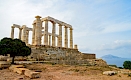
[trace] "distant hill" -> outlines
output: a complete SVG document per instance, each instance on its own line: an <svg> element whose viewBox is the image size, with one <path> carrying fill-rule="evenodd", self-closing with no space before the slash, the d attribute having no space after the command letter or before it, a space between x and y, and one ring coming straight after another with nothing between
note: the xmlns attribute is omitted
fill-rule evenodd
<svg viewBox="0 0 131 80"><path fill-rule="evenodd" d="M114 65L112 64L117 65L117 67L123 67L123 62L128 60L131 61L131 58L123 58L116 56L112 55L108 54L110 55L105 55L101 57L101 58L107 62L108 65L109 63L109 65L111 64Z"/></svg>
<svg viewBox="0 0 131 80"><path fill-rule="evenodd" d="M118 58L122 58L120 57L109 54L107 55L105 55L100 58L111 59L113 59L116 58L114 59Z"/></svg>

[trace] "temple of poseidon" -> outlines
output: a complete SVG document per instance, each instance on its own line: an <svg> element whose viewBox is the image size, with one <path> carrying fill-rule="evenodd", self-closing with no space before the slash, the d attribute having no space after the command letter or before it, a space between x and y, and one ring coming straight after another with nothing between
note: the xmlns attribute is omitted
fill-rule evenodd
<svg viewBox="0 0 131 80"><path fill-rule="evenodd" d="M33 28L28 27L25 25L20 26L22 25L13 24L11 27L11 38L15 39L14 38L15 28L17 28L19 29L19 33L18 38L25 42L27 46L31 47L32 51L31 55L27 57L29 57L37 60L41 60L50 61L55 63L64 64L80 64L97 65L102 65L107 63L100 59L96 59L96 58L95 54L85 53L81 53L78 49L77 44L73 45L73 29L71 25L53 18L48 16L49 17L42 18L39 16L35 16L36 19L32 22ZM32 44L29 44L29 32L32 32ZM49 21L52 25L52 32L49 32ZM56 34L56 27L58 27L58 34Z"/></svg>

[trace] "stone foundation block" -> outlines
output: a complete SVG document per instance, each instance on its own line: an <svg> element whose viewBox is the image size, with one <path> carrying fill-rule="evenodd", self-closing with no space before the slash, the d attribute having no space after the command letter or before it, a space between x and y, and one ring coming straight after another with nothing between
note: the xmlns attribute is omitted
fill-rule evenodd
<svg viewBox="0 0 131 80"><path fill-rule="evenodd" d="M18 68L16 72L19 74L23 75L27 69L28 70L30 69L23 68ZM15 68L14 67L14 69L15 69Z"/></svg>
<svg viewBox="0 0 131 80"><path fill-rule="evenodd" d="M22 65L11 65L9 68L9 70L13 71L15 67L16 68L24 68L24 66Z"/></svg>
<svg viewBox="0 0 131 80"><path fill-rule="evenodd" d="M36 78L40 78L40 72L34 72L30 70L25 70L25 73L24 74L32 79Z"/></svg>

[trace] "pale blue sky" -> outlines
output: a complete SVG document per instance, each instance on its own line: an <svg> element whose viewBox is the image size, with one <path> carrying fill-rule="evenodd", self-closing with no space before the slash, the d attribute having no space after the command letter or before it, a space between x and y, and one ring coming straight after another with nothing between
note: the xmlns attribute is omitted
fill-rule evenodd
<svg viewBox="0 0 131 80"><path fill-rule="evenodd" d="M43 17L50 16L62 21L63 21L71 25L74 29L74 44L78 44L79 51L86 53L94 53L99 57L104 56L102 55L110 54L115 55L121 57L129 57L131 58L131 30L131 0L0 0L0 33L0 39L4 37L8 37L10 36L11 28L12 24L27 25L28 27L32 27L32 23L35 18L33 18L37 15L39 15ZM18 35L18 31L19 30L15 29L15 36Z"/></svg>

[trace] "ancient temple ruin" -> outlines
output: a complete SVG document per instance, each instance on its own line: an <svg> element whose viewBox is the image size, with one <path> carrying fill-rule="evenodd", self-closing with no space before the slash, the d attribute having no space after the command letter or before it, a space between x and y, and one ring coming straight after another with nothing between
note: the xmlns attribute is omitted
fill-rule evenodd
<svg viewBox="0 0 131 80"><path fill-rule="evenodd" d="M43 45L47 46L60 47L71 48L72 50L73 46L73 30L72 26L68 24L53 18L48 16L49 17L42 18L39 16L34 17L37 19L35 20L34 20L33 24L33 28L30 28L25 25L21 26L16 24L13 24L11 32L11 38L14 38L14 28L19 28L19 39L20 39L26 43L28 46L29 31L32 31L32 44L29 45L36 45L38 46ZM48 30L48 23L51 22L52 24L52 33L49 33ZM60 25L59 26L59 34L56 34L56 24ZM63 31L62 33L62 28L64 28L64 46L62 46L63 38L62 40L63 36L62 38ZM70 33L69 37L70 35L69 41L71 42L68 42L68 30ZM42 36L44 36L44 41L43 39L44 44L42 44L41 39L42 41ZM74 48L77 49L77 45L74 45ZM68 47L68 44L70 44L70 47ZM44 24L44 27L41 25ZM57 37L57 41L56 43L56 39ZM51 39L52 36L52 41ZM57 42L57 46L56 44Z"/></svg>
<svg viewBox="0 0 131 80"><path fill-rule="evenodd" d="M78 50L77 45L74 45L73 47L73 29L71 25L66 23L53 18L48 16L49 17L41 18L40 16L36 16L35 19L32 24L33 26L33 28L30 28L25 25L19 26L21 25L13 24L11 31L11 38L14 38L14 30L15 28L19 28L19 34L18 38L25 42L27 46L31 47L32 51L31 55L29 56L32 58L34 58L38 60L44 60L51 61L55 63L70 64L68 63L75 64L82 64L86 63L90 64L94 64L94 63L90 63L90 61L89 59L93 60L94 59L96 59L96 58L95 54L89 53L88 54L82 53ZM29 31L32 31L32 40L31 38L32 43L30 45L29 42ZM49 21L52 25L52 32L49 32ZM58 24L58 34L56 34L56 27ZM95 63L95 61L97 61L98 60L94 60ZM64 43L64 47L63 45Z"/></svg>

